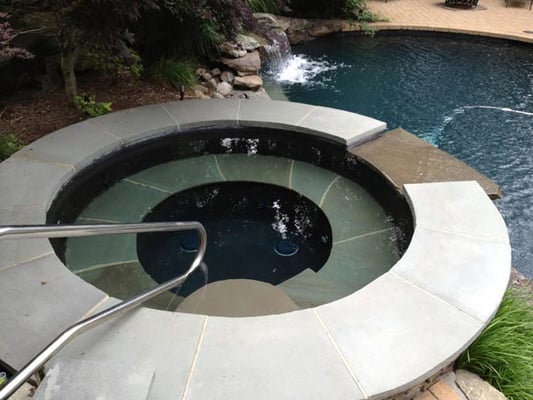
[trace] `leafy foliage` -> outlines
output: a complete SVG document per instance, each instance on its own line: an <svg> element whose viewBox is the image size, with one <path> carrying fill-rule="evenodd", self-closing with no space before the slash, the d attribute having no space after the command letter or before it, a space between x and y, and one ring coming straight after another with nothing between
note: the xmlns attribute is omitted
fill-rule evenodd
<svg viewBox="0 0 533 400"><path fill-rule="evenodd" d="M4 12L0 12L0 61L6 61L13 58L29 59L33 57L31 53L24 49L10 46L11 42L19 34L11 26L9 22L9 14Z"/></svg>
<svg viewBox="0 0 533 400"><path fill-rule="evenodd" d="M22 147L22 143L18 136L13 133L9 133L5 134L0 134L0 162L8 158Z"/></svg>
<svg viewBox="0 0 533 400"><path fill-rule="evenodd" d="M457 367L469 370L479 375L498 389L510 400L533 400L533 297L521 290L511 289L508 290L496 315L483 332L460 357L457 362Z"/></svg>
<svg viewBox="0 0 533 400"><path fill-rule="evenodd" d="M85 95L74 96L74 102L87 116L92 117L97 117L108 113L112 111L112 102L97 102L93 96Z"/></svg>
<svg viewBox="0 0 533 400"><path fill-rule="evenodd" d="M164 58L160 60L150 68L150 74L152 78L160 82L172 85L176 88L178 88L182 85L186 88L192 88L196 82L196 78L192 64L187 61L179 61L171 59L166 59Z"/></svg>
<svg viewBox="0 0 533 400"><path fill-rule="evenodd" d="M87 62L91 69L101 72L105 77L110 78L112 82L116 82L120 77L129 76L139 79L143 72L143 65L140 57L137 52L131 49L128 49L128 55L123 55L112 54L95 51L90 51L86 54Z"/></svg>

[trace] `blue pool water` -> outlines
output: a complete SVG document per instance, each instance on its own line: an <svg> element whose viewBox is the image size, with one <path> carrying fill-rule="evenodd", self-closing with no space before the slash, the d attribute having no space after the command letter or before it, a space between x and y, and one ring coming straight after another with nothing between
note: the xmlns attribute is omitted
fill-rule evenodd
<svg viewBox="0 0 533 400"><path fill-rule="evenodd" d="M287 97L292 101L333 107L367 115L387 122L390 128L401 127L452 154L497 182L503 190L504 198L495 202L508 224L513 250L513 266L533 279L533 46L488 39L446 35L418 35L398 34L373 37L345 36L316 40L293 49L295 56L290 61L290 65L274 77Z"/></svg>

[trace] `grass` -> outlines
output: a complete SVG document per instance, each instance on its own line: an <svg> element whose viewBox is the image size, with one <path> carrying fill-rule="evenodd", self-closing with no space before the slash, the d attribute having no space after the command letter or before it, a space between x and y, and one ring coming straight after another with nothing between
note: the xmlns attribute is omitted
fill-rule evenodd
<svg viewBox="0 0 533 400"><path fill-rule="evenodd" d="M254 12L262 12L275 14L279 14L279 5L278 1L274 0L246 0L247 3Z"/></svg>
<svg viewBox="0 0 533 400"><path fill-rule="evenodd" d="M22 142L16 134L12 133L5 133L7 134L0 133L0 162L10 157L14 153L22 148Z"/></svg>
<svg viewBox="0 0 533 400"><path fill-rule="evenodd" d="M475 373L490 383L499 390L510 400L533 400L533 308L532 304L533 297L522 290L514 289L509 289L506 293L497 314L483 332L460 357L456 363L457 368L465 369Z"/></svg>
<svg viewBox="0 0 533 400"><path fill-rule="evenodd" d="M179 89L182 84L186 88L192 88L196 82L196 77L192 63L187 61L177 61L177 60L162 58L150 68L150 76L155 80L159 82L169 84Z"/></svg>

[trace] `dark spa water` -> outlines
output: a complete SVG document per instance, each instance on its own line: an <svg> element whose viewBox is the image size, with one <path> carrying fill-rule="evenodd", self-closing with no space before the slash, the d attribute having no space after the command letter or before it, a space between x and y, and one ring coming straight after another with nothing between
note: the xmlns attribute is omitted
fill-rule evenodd
<svg viewBox="0 0 533 400"><path fill-rule="evenodd" d="M145 217L144 221L180 220L198 220L206 227L208 241L205 261L209 269L208 282L230 279L252 279L277 285L295 276L307 268L318 272L327 260L331 250L332 231L328 219L317 205L297 192L271 184L238 181L207 184L177 193L160 203ZM193 259L199 243L195 232L170 232L163 234L139 233L137 242L139 259L145 270L156 281L162 283L179 274L185 273ZM179 290L180 295L186 296L205 285L204 276L199 272L193 274ZM176 271L178 265L182 270Z"/></svg>
<svg viewBox="0 0 533 400"><path fill-rule="evenodd" d="M504 193L503 200L495 201L509 228L513 251L513 266L533 279L533 46L486 39L444 35L412 35L400 34L373 37L347 36L316 40L292 49L296 55L288 67L275 77L288 98L292 101L333 107L367 115L387 122L389 128L401 127L457 157L497 182Z"/></svg>

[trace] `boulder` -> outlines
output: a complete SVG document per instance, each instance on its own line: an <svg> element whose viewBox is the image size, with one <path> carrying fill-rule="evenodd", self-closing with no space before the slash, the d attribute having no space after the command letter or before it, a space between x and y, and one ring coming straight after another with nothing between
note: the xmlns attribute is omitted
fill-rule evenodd
<svg viewBox="0 0 533 400"><path fill-rule="evenodd" d="M205 68L197 68L195 72L196 76L200 77L201 76L207 72Z"/></svg>
<svg viewBox="0 0 533 400"><path fill-rule="evenodd" d="M208 88L202 85L198 84L196 85L195 85L193 89L195 92L198 91L201 93L206 94L208 93Z"/></svg>
<svg viewBox="0 0 533 400"><path fill-rule="evenodd" d="M220 80L224 82L232 83L235 77L235 73L234 75L231 71L223 71L220 75Z"/></svg>
<svg viewBox="0 0 533 400"><path fill-rule="evenodd" d="M237 71L241 75L245 75L256 74L259 70L261 66L261 61L258 50L253 52L249 53L244 56L240 58L222 58L221 62L227 66Z"/></svg>
<svg viewBox="0 0 533 400"><path fill-rule="evenodd" d="M211 98L216 99L224 99L225 97L225 96L217 92L213 92L213 93L211 97Z"/></svg>
<svg viewBox="0 0 533 400"><path fill-rule="evenodd" d="M222 95L223 96L230 94L233 89L232 85L230 83L226 82L221 82L217 85L216 92Z"/></svg>
<svg viewBox="0 0 533 400"><path fill-rule="evenodd" d="M255 75L248 75L250 76L245 76L241 77L239 76L235 78L234 83L235 88L239 89L252 90L256 90L262 87L263 83L262 79L259 76Z"/></svg>
<svg viewBox="0 0 533 400"><path fill-rule="evenodd" d="M259 43L254 37L242 34L238 34L236 38L237 43L248 52L252 52L260 47Z"/></svg>
<svg viewBox="0 0 533 400"><path fill-rule="evenodd" d="M254 16L258 23L260 25L273 28L279 28L286 29L279 20L288 20L288 18L278 17L268 13L254 13Z"/></svg>
<svg viewBox="0 0 533 400"><path fill-rule="evenodd" d="M229 42L223 42L223 43L219 45L219 51L224 54L228 55L235 58L239 58L244 56L248 53L247 52L243 47L238 44L233 43Z"/></svg>
<svg viewBox="0 0 533 400"><path fill-rule="evenodd" d="M495 388L475 374L465 370L456 370L456 383L463 392L468 398L470 400L507 400L506 396L505 396Z"/></svg>
<svg viewBox="0 0 533 400"><path fill-rule="evenodd" d="M219 76L221 73L220 69L218 68L213 68L210 73L214 77Z"/></svg>
<svg viewBox="0 0 533 400"><path fill-rule="evenodd" d="M212 79L213 79L212 75L210 73L206 72L201 75L201 79L206 82L211 80Z"/></svg>
<svg viewBox="0 0 533 400"><path fill-rule="evenodd" d="M309 36L314 37L321 37L326 36L331 34L336 31L330 29L328 26L321 24L313 26L308 30L308 32Z"/></svg>
<svg viewBox="0 0 533 400"><path fill-rule="evenodd" d="M213 78L209 80L208 80L205 84L208 89L215 90L217 87L217 81Z"/></svg>

